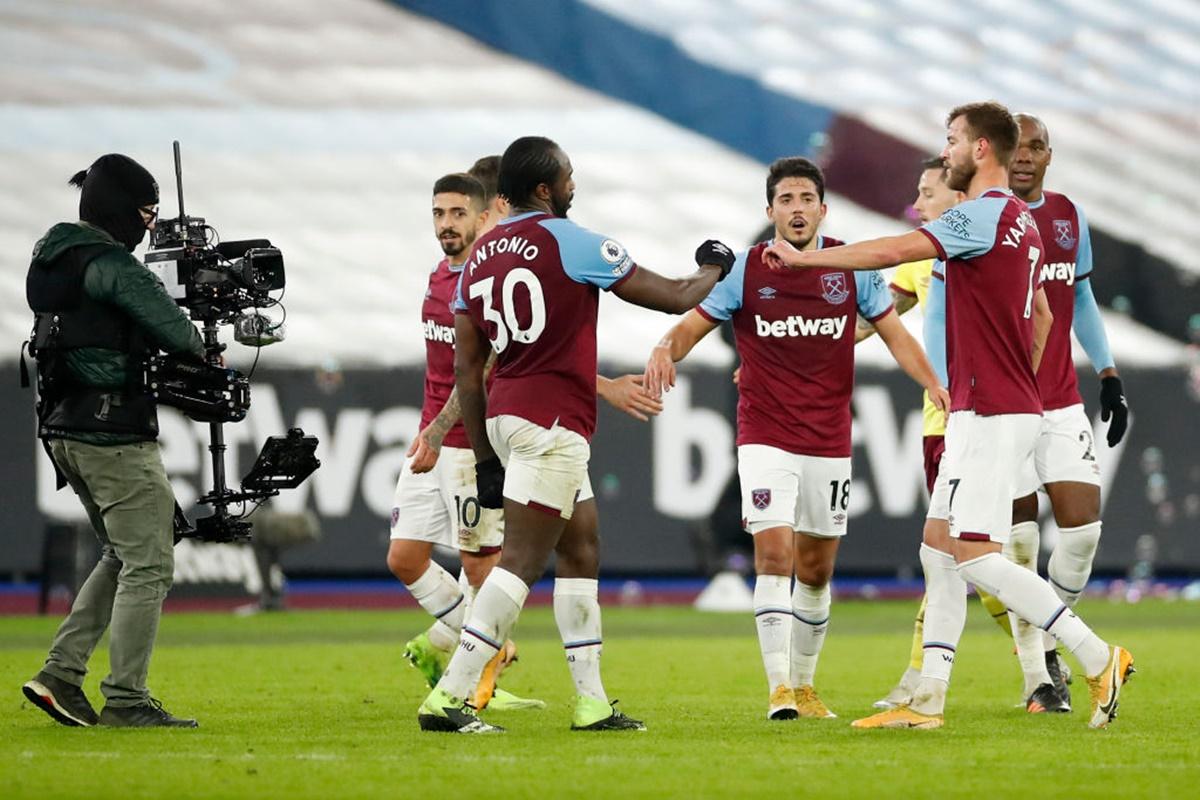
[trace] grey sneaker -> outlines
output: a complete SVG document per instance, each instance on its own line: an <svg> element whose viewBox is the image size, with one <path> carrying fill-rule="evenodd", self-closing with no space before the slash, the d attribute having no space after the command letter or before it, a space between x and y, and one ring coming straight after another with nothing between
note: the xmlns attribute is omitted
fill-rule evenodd
<svg viewBox="0 0 1200 800"><path fill-rule="evenodd" d="M161 702L150 697L146 702L134 706L122 707L104 706L100 713L98 724L113 727L168 727L197 728L199 723L194 719L177 718L162 708Z"/></svg>
<svg viewBox="0 0 1200 800"><path fill-rule="evenodd" d="M96 725L99 719L82 689L43 670L32 679L23 685L23 693L35 706L43 710L52 718L63 725L88 727Z"/></svg>

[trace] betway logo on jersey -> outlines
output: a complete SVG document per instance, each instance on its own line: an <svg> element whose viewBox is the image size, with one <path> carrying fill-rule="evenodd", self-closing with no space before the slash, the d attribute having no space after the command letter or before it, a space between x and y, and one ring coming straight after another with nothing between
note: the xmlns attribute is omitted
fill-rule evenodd
<svg viewBox="0 0 1200 800"><path fill-rule="evenodd" d="M539 255L539 247L521 236L510 236L493 239L476 247L472 255L471 272L493 255L507 253L519 255L526 261L533 261Z"/></svg>
<svg viewBox="0 0 1200 800"><path fill-rule="evenodd" d="M452 327L438 324L433 320L427 320L423 321L424 337L430 341L446 343L453 345L455 342L455 332Z"/></svg>
<svg viewBox="0 0 1200 800"><path fill-rule="evenodd" d="M834 339L840 339L844 333L848 319L847 315L827 318L808 318L801 315L793 315L774 321L764 319L756 313L755 318L756 332L758 336L779 338L792 337L828 336Z"/></svg>
<svg viewBox="0 0 1200 800"><path fill-rule="evenodd" d="M1075 282L1076 262L1057 262L1044 264L1041 271L1041 278L1042 282L1057 280L1065 282L1067 286L1072 286Z"/></svg>

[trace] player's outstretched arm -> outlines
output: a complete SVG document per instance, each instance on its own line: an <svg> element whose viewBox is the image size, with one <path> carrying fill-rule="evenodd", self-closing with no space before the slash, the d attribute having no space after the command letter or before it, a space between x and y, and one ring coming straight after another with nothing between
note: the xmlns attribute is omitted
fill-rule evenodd
<svg viewBox="0 0 1200 800"><path fill-rule="evenodd" d="M681 278L667 278L641 266L625 280L615 286L613 290L616 295L627 302L644 307L673 314L681 314L698 305L711 291L718 281L725 277L732 268L735 258L733 251L721 242L707 239L697 250L695 256L699 269L691 275Z"/></svg>
<svg viewBox="0 0 1200 800"><path fill-rule="evenodd" d="M648 360L643 379L646 391L653 397L658 398L675 385L676 372L674 365L685 357L701 339L717 327L717 323L707 319L693 308L687 312L680 322L671 328L653 349Z"/></svg>
<svg viewBox="0 0 1200 800"><path fill-rule="evenodd" d="M888 313L875 321L874 325L899 366L915 381L927 391L933 405L944 413L949 413L950 401L948 392L942 385L933 368L920 345L909 333L896 313Z"/></svg>
<svg viewBox="0 0 1200 800"><path fill-rule="evenodd" d="M763 254L764 261L771 269L792 268L825 268L855 270L874 270L893 266L904 262L935 258L938 253L932 241L918 230L897 236L885 237L837 247L800 251L785 240L779 239L766 248Z"/></svg>
<svg viewBox="0 0 1200 800"><path fill-rule="evenodd" d="M1053 322L1053 317L1044 288L1039 287L1034 297L1033 312L1033 318L1034 338L1031 356L1033 369L1036 374L1040 366L1045 349L1046 342Z"/></svg>
<svg viewBox="0 0 1200 800"><path fill-rule="evenodd" d="M663 410L661 401L647 392L644 388L643 376L627 374L614 379L610 379L601 375L597 375L597 394L615 408L641 421L648 421L650 416L656 416Z"/></svg>

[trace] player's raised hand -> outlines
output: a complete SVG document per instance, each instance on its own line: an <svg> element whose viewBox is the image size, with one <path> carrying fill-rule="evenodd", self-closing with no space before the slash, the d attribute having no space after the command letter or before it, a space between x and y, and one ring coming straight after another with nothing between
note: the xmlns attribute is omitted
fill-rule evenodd
<svg viewBox="0 0 1200 800"><path fill-rule="evenodd" d="M731 270L737 258L730 247L719 241L710 239L702 243L697 249L695 255L695 260L698 266L716 266L720 271L721 280L725 278Z"/></svg>
<svg viewBox="0 0 1200 800"><path fill-rule="evenodd" d="M732 372L732 382L736 385L740 385L740 372L741 368L740 365Z"/></svg>
<svg viewBox="0 0 1200 800"><path fill-rule="evenodd" d="M1101 379L1101 390L1100 394L1101 420L1108 423L1111 417L1106 437L1109 447L1115 447L1122 439L1127 429L1128 423L1128 406L1124 395L1122 382L1118 376L1110 375Z"/></svg>
<svg viewBox="0 0 1200 800"><path fill-rule="evenodd" d="M440 447L435 445L430 441L426 430L422 430L417 434L407 453L412 460L410 464L410 471L415 474L421 474L431 471L436 465L440 452Z"/></svg>
<svg viewBox="0 0 1200 800"><path fill-rule="evenodd" d="M649 417L658 415L663 409L661 401L644 390L644 375L624 375L613 379L601 378L598 382L598 393L613 407L641 421L648 421Z"/></svg>
<svg viewBox="0 0 1200 800"><path fill-rule="evenodd" d="M763 253L763 260L769 269L777 270L802 266L803 258L799 250L785 240L778 239L766 248Z"/></svg>
<svg viewBox="0 0 1200 800"><path fill-rule="evenodd" d="M674 387L676 378L675 364L671 357L670 345L660 342L652 351L642 378L643 389L648 396L656 400L660 400L664 393Z"/></svg>

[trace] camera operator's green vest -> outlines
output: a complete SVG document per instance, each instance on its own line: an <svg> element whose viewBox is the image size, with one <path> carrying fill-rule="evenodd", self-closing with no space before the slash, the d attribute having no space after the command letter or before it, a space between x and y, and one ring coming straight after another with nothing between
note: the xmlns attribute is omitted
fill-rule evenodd
<svg viewBox="0 0 1200 800"><path fill-rule="evenodd" d="M84 288L87 266L99 258L133 259L124 247L98 229L82 223L57 225L38 243L27 277L27 300L36 317L29 351L37 360L39 399L38 410L39 438L74 438L101 444L156 439L159 431L154 400L140 387L140 365L148 351L147 338L133 319L118 306L93 299Z"/></svg>

